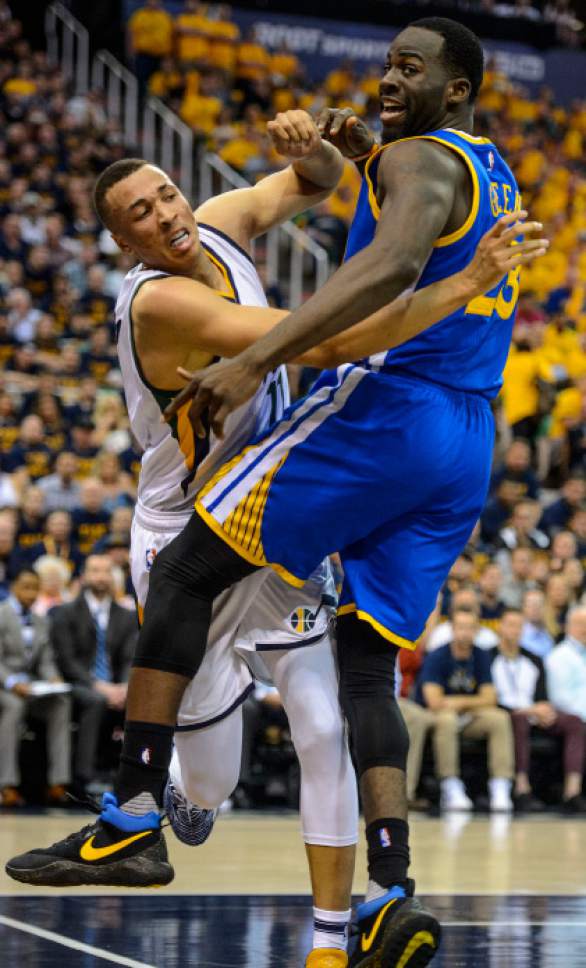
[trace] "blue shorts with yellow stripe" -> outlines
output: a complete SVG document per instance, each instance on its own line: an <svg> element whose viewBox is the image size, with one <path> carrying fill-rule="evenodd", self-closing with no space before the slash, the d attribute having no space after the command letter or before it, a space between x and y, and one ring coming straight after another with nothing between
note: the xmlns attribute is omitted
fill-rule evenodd
<svg viewBox="0 0 586 968"><path fill-rule="evenodd" d="M473 394L454 391L405 375L382 372L358 365L346 365L324 373L309 395L288 409L278 423L219 470L199 494L195 509L231 547L254 565L271 565L285 580L300 586L328 553L340 551L345 574L340 613L356 612L392 642L411 648L420 635L451 566L469 538L484 503L489 480L494 430L489 402Z"/></svg>

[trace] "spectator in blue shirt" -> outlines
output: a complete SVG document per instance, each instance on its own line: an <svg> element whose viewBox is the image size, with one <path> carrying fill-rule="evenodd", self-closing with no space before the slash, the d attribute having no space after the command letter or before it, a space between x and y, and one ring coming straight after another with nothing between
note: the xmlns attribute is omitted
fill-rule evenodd
<svg viewBox="0 0 586 968"><path fill-rule="evenodd" d="M486 738L488 743L490 807L492 811L508 811L512 810L511 783L514 768L512 731L509 717L504 710L497 708L497 698L491 675L491 660L489 654L473 645L478 629L478 619L474 612L459 610L452 615L452 641L426 656L418 684L418 700L435 714L434 739L436 767L441 783L441 807L446 810L471 810L473 805L460 778L459 753L459 735L474 738Z"/></svg>
<svg viewBox="0 0 586 968"><path fill-rule="evenodd" d="M567 528L572 517L577 510L583 507L586 496L586 482L584 476L581 472L573 472L564 483L561 489L561 497L546 508L541 518L539 525L540 529L550 533Z"/></svg>
<svg viewBox="0 0 586 968"><path fill-rule="evenodd" d="M524 597L522 610L524 619L520 642L522 647L534 655L542 659L550 652L554 645L554 640L545 623L545 597L542 591L538 589L533 589L526 592Z"/></svg>

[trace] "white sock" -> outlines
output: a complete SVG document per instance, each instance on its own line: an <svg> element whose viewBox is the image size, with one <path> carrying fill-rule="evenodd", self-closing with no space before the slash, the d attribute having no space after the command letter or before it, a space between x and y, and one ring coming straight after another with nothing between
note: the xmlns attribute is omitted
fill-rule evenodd
<svg viewBox="0 0 586 968"><path fill-rule="evenodd" d="M135 816L143 816L152 811L159 813L159 809L155 800L151 793L144 791L122 804L120 804L120 808L126 813Z"/></svg>
<svg viewBox="0 0 586 968"><path fill-rule="evenodd" d="M313 907L314 924L313 941L313 948L328 948L346 950L348 938L348 926L351 915L351 910L343 911L331 911Z"/></svg>

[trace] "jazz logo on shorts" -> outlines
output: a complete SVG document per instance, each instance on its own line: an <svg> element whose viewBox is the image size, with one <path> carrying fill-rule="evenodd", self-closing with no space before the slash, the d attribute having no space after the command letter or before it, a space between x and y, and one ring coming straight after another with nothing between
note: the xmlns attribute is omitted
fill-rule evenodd
<svg viewBox="0 0 586 968"><path fill-rule="evenodd" d="M309 632L315 627L317 614L315 610L308 607L300 606L292 612L289 618L289 623L294 632L301 634Z"/></svg>
<svg viewBox="0 0 586 968"><path fill-rule="evenodd" d="M157 548L147 548L145 555L146 567L147 571L150 571L151 569L157 554Z"/></svg>

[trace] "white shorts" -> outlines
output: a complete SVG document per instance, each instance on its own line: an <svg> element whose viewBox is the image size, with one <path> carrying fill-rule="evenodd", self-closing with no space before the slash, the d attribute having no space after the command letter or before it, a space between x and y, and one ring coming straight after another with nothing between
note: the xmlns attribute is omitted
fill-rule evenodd
<svg viewBox="0 0 586 968"><path fill-rule="evenodd" d="M269 569L259 570L224 592L215 600L207 648L201 666L184 693L178 716L178 731L204 728L230 714L253 690L254 678L271 681L261 657L263 652L297 648L318 642L324 637L335 614L336 595L329 565L325 562L301 589L290 586ZM137 504L132 524L130 562L132 579L141 611L146 601L150 570L157 554L179 534L190 518L184 514L153 512Z"/></svg>

